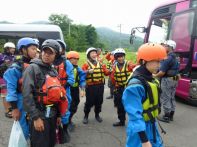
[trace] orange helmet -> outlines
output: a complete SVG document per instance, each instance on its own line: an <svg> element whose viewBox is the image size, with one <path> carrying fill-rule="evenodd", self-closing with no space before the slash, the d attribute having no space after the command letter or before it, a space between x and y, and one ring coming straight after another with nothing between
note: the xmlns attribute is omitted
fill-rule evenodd
<svg viewBox="0 0 197 147"><path fill-rule="evenodd" d="M138 61L138 64L141 59L147 61L155 60L159 61L164 59L168 56L167 55L165 48L162 45L158 44L151 43L148 43L141 45L138 50L137 55L137 63Z"/></svg>
<svg viewBox="0 0 197 147"><path fill-rule="evenodd" d="M74 58L79 59L79 57L80 57L78 52L74 51L69 51L67 54L67 59L69 59Z"/></svg>

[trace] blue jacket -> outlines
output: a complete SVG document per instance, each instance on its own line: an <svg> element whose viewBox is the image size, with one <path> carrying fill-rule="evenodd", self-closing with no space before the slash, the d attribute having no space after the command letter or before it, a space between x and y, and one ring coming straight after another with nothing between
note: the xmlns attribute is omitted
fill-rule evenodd
<svg viewBox="0 0 197 147"><path fill-rule="evenodd" d="M65 60L64 62L66 62L66 68L65 66L66 70L65 68L67 76L68 77L67 82L68 83L70 83L68 84L72 86L75 82L73 70L74 67L73 66L69 60Z"/></svg>
<svg viewBox="0 0 197 147"><path fill-rule="evenodd" d="M19 121L23 131L24 135L26 139L29 137L29 128L26 119L26 113L23 108L23 100L22 93L18 92L17 88L18 82L19 79L22 78L22 68L18 65L16 63L12 63L14 64L5 72L3 77L6 82L7 86L7 93L6 100L7 102L11 102L15 101L17 103L17 107L21 113L21 115Z"/></svg>
<svg viewBox="0 0 197 147"><path fill-rule="evenodd" d="M123 94L122 101L125 110L128 114L129 117L127 129L127 138L126 147L142 147L142 145L138 132L145 131L146 135L148 139L151 143L153 147L163 147L163 144L160 136L158 130L156 122L154 123L149 122L151 121L146 122L144 121L143 116L143 109L142 102L145 98L145 91L144 87L140 84L135 84L128 86L125 90ZM156 127L156 141L154 144L153 138L153 134L152 130L154 124ZM129 82L134 82L138 81L137 79L133 79Z"/></svg>

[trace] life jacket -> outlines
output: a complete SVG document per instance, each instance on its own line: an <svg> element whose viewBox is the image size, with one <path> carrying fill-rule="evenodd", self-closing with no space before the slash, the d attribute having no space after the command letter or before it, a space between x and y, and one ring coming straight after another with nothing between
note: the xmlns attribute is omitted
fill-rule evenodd
<svg viewBox="0 0 197 147"><path fill-rule="evenodd" d="M87 62L89 66L88 69L94 69L94 72L92 73L88 73L86 79L87 84L90 83L104 83L104 74L101 63L99 62L98 61L96 66L92 64L92 63L88 61L89 62Z"/></svg>
<svg viewBox="0 0 197 147"><path fill-rule="evenodd" d="M154 122L157 116L159 115L160 111L160 100L159 102L160 93L161 89L160 91L159 81L156 79L155 79L151 82L145 80L144 78L140 77L131 77L128 81L128 86L136 84L140 84L144 87L146 94L146 98L142 101L143 109L143 117L146 123L146 121L149 121ZM135 81L131 82L129 81L133 78L135 78L139 80L140 81Z"/></svg>
<svg viewBox="0 0 197 147"><path fill-rule="evenodd" d="M17 88L18 92L22 93L20 92L22 92L22 88L23 78L22 77L18 80L17 84ZM21 69L22 73L29 65L28 63L23 63Z"/></svg>
<svg viewBox="0 0 197 147"><path fill-rule="evenodd" d="M16 61L18 62L13 63L10 67L11 68L15 68L19 70L20 72L21 70L21 74L29 65L29 64L24 62L20 60ZM17 82L17 92L21 93L22 91L22 85L23 81L22 76Z"/></svg>
<svg viewBox="0 0 197 147"><path fill-rule="evenodd" d="M65 86L67 82L67 78L68 78L66 71L66 64L65 59L61 64L55 67L57 70L59 79L62 86Z"/></svg>
<svg viewBox="0 0 197 147"><path fill-rule="evenodd" d="M68 102L66 96L66 91L59 81L58 77L53 77L49 75L46 75L45 78L45 82L40 89L37 90L36 94L38 102L45 105L58 104L58 107L60 111L61 115L64 115L66 112L68 108Z"/></svg>
<svg viewBox="0 0 197 147"><path fill-rule="evenodd" d="M128 70L128 63L126 60L121 70L119 68L117 64L116 64L114 69L115 71L114 76L115 82L116 82L118 86L125 86L127 82L129 75L130 77L131 71Z"/></svg>
<svg viewBox="0 0 197 147"><path fill-rule="evenodd" d="M78 87L79 85L79 78L78 71L77 67L73 67L75 68L73 69L75 82L72 87Z"/></svg>
<svg viewBox="0 0 197 147"><path fill-rule="evenodd" d="M180 63L179 62L176 58L172 58L172 60L166 73L165 76L169 77L173 77L177 75L179 72Z"/></svg>

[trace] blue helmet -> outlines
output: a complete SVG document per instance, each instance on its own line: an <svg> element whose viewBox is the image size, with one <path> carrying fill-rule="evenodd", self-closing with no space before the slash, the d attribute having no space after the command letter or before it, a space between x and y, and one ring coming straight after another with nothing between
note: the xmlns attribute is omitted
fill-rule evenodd
<svg viewBox="0 0 197 147"><path fill-rule="evenodd" d="M66 50L66 43L63 41L58 39L57 41L61 46L62 50Z"/></svg>
<svg viewBox="0 0 197 147"><path fill-rule="evenodd" d="M23 48L26 48L31 45L34 45L38 47L39 45L35 40L35 39L27 37L26 37L19 39L19 40L17 44L17 49L20 50Z"/></svg>

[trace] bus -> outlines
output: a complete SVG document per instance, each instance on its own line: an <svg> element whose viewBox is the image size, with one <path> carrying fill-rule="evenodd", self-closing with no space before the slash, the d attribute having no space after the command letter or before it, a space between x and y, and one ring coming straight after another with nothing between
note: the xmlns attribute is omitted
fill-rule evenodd
<svg viewBox="0 0 197 147"><path fill-rule="evenodd" d="M17 42L20 38L27 37L35 38L39 40L39 44L41 45L44 40L49 39L57 39L64 40L62 31L61 30L59 26L50 24L0 24L0 47L2 50L4 43L10 41L16 44L17 44Z"/></svg>
<svg viewBox="0 0 197 147"><path fill-rule="evenodd" d="M179 56L180 62L180 73L182 78L178 81L178 85L176 89L176 96L185 100L194 105L197 105L197 26L197 0L171 0L166 2L155 8L152 12L148 22L147 27L136 27L131 30L131 35L130 42L133 42L133 38L135 38L135 34L136 30L145 33L144 39L144 43L151 42L161 42L169 39L174 40L177 44L176 49L173 51Z"/></svg>

